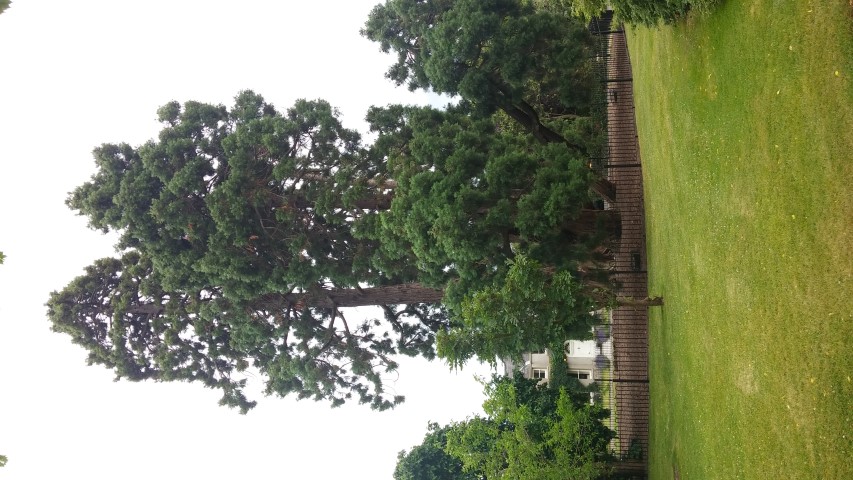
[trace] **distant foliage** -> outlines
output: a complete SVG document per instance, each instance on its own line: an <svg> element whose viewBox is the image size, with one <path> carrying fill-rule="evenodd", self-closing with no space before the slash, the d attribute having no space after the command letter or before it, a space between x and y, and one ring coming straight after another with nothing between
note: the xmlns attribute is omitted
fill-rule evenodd
<svg viewBox="0 0 853 480"><path fill-rule="evenodd" d="M445 451L447 442L447 432L449 427L441 427L436 423L430 423L422 444L412 447L409 451L404 450L399 452L397 465L394 472L394 480L477 480L481 478L472 472L463 472L462 463L458 458L452 456Z"/></svg>
<svg viewBox="0 0 853 480"><path fill-rule="evenodd" d="M613 459L607 447L614 434L600 422L609 413L599 406L575 399L564 389L556 391L527 380L500 378L486 385L487 401L483 404L486 417L477 417L452 425L447 434L447 452L460 459L466 472L476 472L481 478L496 479L589 479L600 478L608 472L608 462Z"/></svg>
<svg viewBox="0 0 853 480"><path fill-rule="evenodd" d="M484 414L442 427L434 423L430 424L423 443L399 454L394 480L469 480L550 479L554 480L603 478L611 470L610 464L614 459L607 446L614 434L600 421L610 413L599 405L591 405L587 394L576 388L551 388L516 374L514 378L495 376L484 385L487 398L483 405Z"/></svg>
<svg viewBox="0 0 853 480"><path fill-rule="evenodd" d="M2 13L10 6L11 2L10 0L0 0L0 13Z"/></svg>
<svg viewBox="0 0 853 480"><path fill-rule="evenodd" d="M545 10L560 11L569 11L575 15L587 20L599 15L609 8L613 10L618 21L636 25L644 25L653 26L661 23L671 23L683 18L689 11L708 11L717 4L719 0L539 0L536 5Z"/></svg>

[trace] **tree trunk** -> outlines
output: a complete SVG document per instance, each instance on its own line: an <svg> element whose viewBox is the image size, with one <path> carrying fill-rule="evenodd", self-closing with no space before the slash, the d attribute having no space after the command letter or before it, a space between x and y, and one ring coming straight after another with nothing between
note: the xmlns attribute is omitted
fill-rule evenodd
<svg viewBox="0 0 853 480"><path fill-rule="evenodd" d="M602 233L606 233L608 237L617 238L621 235L621 216L618 210L608 210L582 209L578 218L564 223L561 229L576 236L588 236Z"/></svg>
<svg viewBox="0 0 853 480"><path fill-rule="evenodd" d="M643 307L658 306L663 306L663 298L658 296L654 297L646 297L642 298L632 297L627 297L615 296L615 302L617 306L639 306Z"/></svg>
<svg viewBox="0 0 853 480"><path fill-rule="evenodd" d="M129 313L139 315L159 315L165 311L165 307L162 305L151 303L145 304L132 304L127 307L126 312Z"/></svg>
<svg viewBox="0 0 853 480"><path fill-rule="evenodd" d="M393 195L385 194L378 194L372 197L363 198L356 200L354 206L360 209L374 211L383 211L391 209L391 203L393 199Z"/></svg>
<svg viewBox="0 0 853 480"><path fill-rule="evenodd" d="M310 292L267 295L266 300L275 302L283 306L288 305L300 305L308 307L319 307L323 308L372 306L426 303L439 303L443 297L443 290L430 287L415 283L407 283L395 285L350 289L341 289L319 290Z"/></svg>
<svg viewBox="0 0 853 480"><path fill-rule="evenodd" d="M385 190L392 190L397 188L398 184L396 180L384 178L377 179L373 178L374 179L367 179L365 182L368 186ZM303 180L308 180L320 182L325 182L329 181L330 177L321 171L318 170L314 171L310 171L299 176Z"/></svg>
<svg viewBox="0 0 853 480"><path fill-rule="evenodd" d="M616 195L616 189L615 185L611 182L604 178L598 178L590 187L594 192L602 198L610 203L615 203Z"/></svg>
<svg viewBox="0 0 853 480"><path fill-rule="evenodd" d="M541 143L564 143L574 150L583 151L580 146L569 142L563 137L543 124L535 114L535 112L531 112L512 104L505 104L500 107L509 116L515 120L537 140Z"/></svg>
<svg viewBox="0 0 853 480"><path fill-rule="evenodd" d="M663 298L658 296L652 297L639 297L621 296L617 295L612 291L612 287L595 282L583 282L582 293L590 299L600 307L616 306L617 307L642 307L663 306Z"/></svg>
<svg viewBox="0 0 853 480"><path fill-rule="evenodd" d="M602 478L611 479L622 479L645 478L647 477L647 469L644 463L633 461L617 461L608 465L610 472Z"/></svg>
<svg viewBox="0 0 853 480"><path fill-rule="evenodd" d="M490 81L497 91L496 93L495 104L509 116L515 120L537 140L541 143L563 143L573 150L580 153L585 154L586 152L583 146L571 142L561 135L543 124L537 112L530 104L523 100L514 101L509 93L508 89L499 78L495 78L496 76L492 74Z"/></svg>
<svg viewBox="0 0 853 480"><path fill-rule="evenodd" d="M353 207L365 210L376 211L384 211L390 209L393 198L393 194L384 194L378 193L371 196L358 199L354 201ZM314 202L306 199L302 195L294 194L290 194L282 203L282 207L302 210L314 207ZM343 208L343 204L333 205L338 208Z"/></svg>

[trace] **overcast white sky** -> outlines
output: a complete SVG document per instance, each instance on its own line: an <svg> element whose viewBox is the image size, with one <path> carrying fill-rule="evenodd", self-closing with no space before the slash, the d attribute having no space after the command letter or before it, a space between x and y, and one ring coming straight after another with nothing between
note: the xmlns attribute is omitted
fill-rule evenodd
<svg viewBox="0 0 853 480"><path fill-rule="evenodd" d="M480 411L481 389L472 376L489 372L482 366L455 375L439 362L403 361L394 389L409 400L395 411L379 413L355 405L333 410L326 405L267 397L247 417L216 405L219 395L198 385L112 383L112 374L100 367L85 367L85 353L66 337L49 331L44 305L50 291L60 289L96 258L112 255L112 239L86 229L84 220L64 207L65 194L93 174L92 148L104 142L141 143L157 134L156 108L170 100L196 100L229 105L238 90L251 88L283 110L299 98L325 98L342 110L346 126L364 131L362 119L370 104L427 103L426 96L395 87L382 77L391 60L357 33L375 0L145 0L16 0L0 18L0 246L8 260L0 268L0 453L10 458L0 477L11 480L63 478L112 479L190 478L391 479L397 451L420 442L429 419L443 423Z"/></svg>

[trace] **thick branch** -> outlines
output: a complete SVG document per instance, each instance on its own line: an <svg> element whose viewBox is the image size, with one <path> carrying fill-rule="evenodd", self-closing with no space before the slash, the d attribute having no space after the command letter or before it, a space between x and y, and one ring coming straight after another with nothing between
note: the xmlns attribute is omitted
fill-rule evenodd
<svg viewBox="0 0 853 480"><path fill-rule="evenodd" d="M591 184L590 189L603 199L612 204L616 202L616 188L614 184L605 178L600 178Z"/></svg>

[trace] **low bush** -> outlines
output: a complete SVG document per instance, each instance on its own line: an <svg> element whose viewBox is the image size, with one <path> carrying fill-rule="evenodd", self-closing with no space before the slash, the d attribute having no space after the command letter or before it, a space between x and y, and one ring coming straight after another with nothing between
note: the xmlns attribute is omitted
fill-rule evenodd
<svg viewBox="0 0 853 480"><path fill-rule="evenodd" d="M706 12L715 6L719 0L540 0L540 8L566 11L569 10L575 15L588 20L601 14L609 8L613 10L617 20L628 24L653 26L662 23L672 23L683 17L688 11L695 11Z"/></svg>

